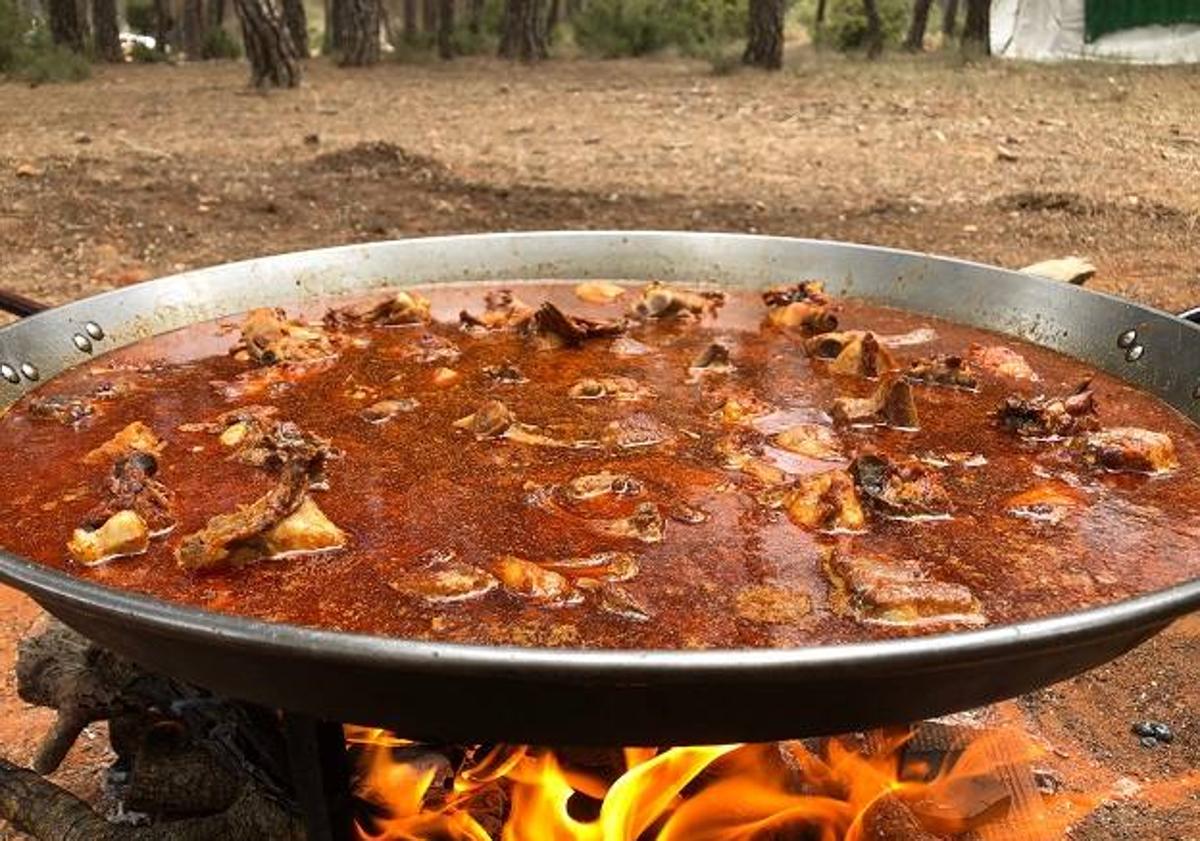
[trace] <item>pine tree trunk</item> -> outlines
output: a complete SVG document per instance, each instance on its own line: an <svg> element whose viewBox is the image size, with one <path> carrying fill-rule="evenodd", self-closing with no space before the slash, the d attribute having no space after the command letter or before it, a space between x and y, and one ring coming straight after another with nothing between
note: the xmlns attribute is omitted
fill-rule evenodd
<svg viewBox="0 0 1200 841"><path fill-rule="evenodd" d="M863 0L864 9L867 19L867 31L865 36L867 48L867 57L872 60L876 59L883 53L883 37L882 22L878 11L877 0Z"/></svg>
<svg viewBox="0 0 1200 841"><path fill-rule="evenodd" d="M155 49L160 52L166 52L168 44L168 34L172 24L169 8L167 0L154 0L155 22Z"/></svg>
<svg viewBox="0 0 1200 841"><path fill-rule="evenodd" d="M204 17L203 0L182 0L181 37L182 48L188 59L193 61L202 59L205 26Z"/></svg>
<svg viewBox="0 0 1200 841"><path fill-rule="evenodd" d="M213 30L223 28L226 11L226 0L210 0L208 8L207 30Z"/></svg>
<svg viewBox="0 0 1200 841"><path fill-rule="evenodd" d="M903 46L907 51L918 52L923 50L924 40L928 25L928 19L933 0L915 0L910 28Z"/></svg>
<svg viewBox="0 0 1200 841"><path fill-rule="evenodd" d="M454 45L455 13L454 0L438 0L439 4L438 13L438 26L437 43L439 56L445 60L454 58Z"/></svg>
<svg viewBox="0 0 1200 841"><path fill-rule="evenodd" d="M548 55L543 29L543 16L541 0L505 0L499 55L504 58L529 62L545 59Z"/></svg>
<svg viewBox="0 0 1200 841"><path fill-rule="evenodd" d="M959 3L959 0L943 0L943 10L942 31L945 36L952 37L956 34Z"/></svg>
<svg viewBox="0 0 1200 841"><path fill-rule="evenodd" d="M308 25L306 11L302 0L282 0L282 11L285 23L298 57L302 59L309 57L308 42Z"/></svg>
<svg viewBox="0 0 1200 841"><path fill-rule="evenodd" d="M234 0L234 6L240 20L246 54L251 66L251 83L257 87L297 87L300 81L300 68L295 49L279 8L273 0Z"/></svg>
<svg viewBox="0 0 1200 841"><path fill-rule="evenodd" d="M403 0L403 7L402 11L403 19L403 39L407 44L412 44L417 41L418 31L418 5L417 0Z"/></svg>
<svg viewBox="0 0 1200 841"><path fill-rule="evenodd" d="M119 38L119 27L115 0L92 0L93 36L96 55L101 60L114 63L123 62L124 57Z"/></svg>
<svg viewBox="0 0 1200 841"><path fill-rule="evenodd" d="M742 57L743 64L755 66L770 70L778 70L782 67L783 47L783 34L784 0L750 0L748 12L747 44Z"/></svg>
<svg viewBox="0 0 1200 841"><path fill-rule="evenodd" d="M438 4L441 0L422 0L422 4L421 8L422 14L421 20L423 33L427 35L435 35L437 28L437 18Z"/></svg>
<svg viewBox="0 0 1200 841"><path fill-rule="evenodd" d="M481 32L484 10L484 0L470 0L470 7L468 27L469 32L473 35L477 35Z"/></svg>
<svg viewBox="0 0 1200 841"><path fill-rule="evenodd" d="M380 55L380 0L343 0L345 11L344 23L345 27L341 65L346 66L369 66L378 62Z"/></svg>
<svg viewBox="0 0 1200 841"><path fill-rule="evenodd" d="M553 41L555 35L555 31L559 23L561 12L561 0L549 0L545 29L545 35L548 43Z"/></svg>
<svg viewBox="0 0 1200 841"><path fill-rule="evenodd" d="M76 0L48 0L47 7L50 32L53 43L66 47L76 52L83 52L85 43L84 23Z"/></svg>
<svg viewBox="0 0 1200 841"><path fill-rule="evenodd" d="M979 55L989 55L990 0L966 0L966 16L962 36L962 47L964 52Z"/></svg>

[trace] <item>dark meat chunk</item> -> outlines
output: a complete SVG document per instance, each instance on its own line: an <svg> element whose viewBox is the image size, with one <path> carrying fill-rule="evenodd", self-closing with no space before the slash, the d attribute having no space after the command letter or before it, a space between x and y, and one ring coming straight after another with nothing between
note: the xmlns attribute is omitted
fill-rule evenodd
<svg viewBox="0 0 1200 841"><path fill-rule="evenodd" d="M803 477L784 498L784 503L789 519L804 528L825 531L859 531L864 528L865 520L854 482L846 471L835 470Z"/></svg>
<svg viewBox="0 0 1200 841"><path fill-rule="evenodd" d="M235 348L235 352L244 351L251 360L263 365L272 365L282 362L301 362L330 357L335 354L334 345L322 328L303 324L294 320L289 320L282 309L258 308L249 312L241 325L241 343Z"/></svg>
<svg viewBox="0 0 1200 841"><path fill-rule="evenodd" d="M831 361L836 359L853 343L860 342L866 334L862 331L845 331L841 332L828 332L805 339L803 345L805 352L813 358Z"/></svg>
<svg viewBox="0 0 1200 841"><path fill-rule="evenodd" d="M951 507L949 494L944 489L936 472L913 457L894 462L876 453L865 453L857 457L850 465L850 472L859 491L869 504L885 516L901 518L932 517L947 517Z"/></svg>
<svg viewBox="0 0 1200 841"><path fill-rule="evenodd" d="M463 327L487 330L521 329L527 326L534 315L534 309L515 297L510 289L501 289L485 294L485 311L479 315L474 315L466 310L460 311L460 321Z"/></svg>
<svg viewBox="0 0 1200 841"><path fill-rule="evenodd" d="M94 400L78 395L52 395L50 396L37 396L30 400L28 411L31 418L55 420L65 425L76 426L95 412Z"/></svg>
<svg viewBox="0 0 1200 841"><path fill-rule="evenodd" d="M102 501L85 515L82 525L88 529L97 529L119 511L133 511L146 524L150 537L165 534L173 528L176 521L173 496L169 489L153 477L158 472L157 456L149 452L136 451L116 461L104 484Z"/></svg>
<svg viewBox="0 0 1200 841"><path fill-rule="evenodd" d="M868 398L838 398L831 408L830 413L835 422L842 425L858 426L885 425L895 428L913 430L919 428L919 419L911 388L907 381L901 377L892 375L884 378L874 393Z"/></svg>
<svg viewBox="0 0 1200 841"><path fill-rule="evenodd" d="M819 334L832 332L837 329L838 321L832 310L831 301L824 291L821 281L810 280L788 286L775 286L762 293L763 302L768 308L768 320L774 326L789 329L797 328L809 334Z"/></svg>
<svg viewBox="0 0 1200 841"><path fill-rule="evenodd" d="M918 562L910 560L899 561L876 555L855 555L835 549L830 551L826 559L825 568L830 584L830 606L836 613L851 616L861 621L912 624L933 622L955 624L978 624L984 621L978 602L969 589L961 585L932 580Z"/></svg>
<svg viewBox="0 0 1200 841"><path fill-rule="evenodd" d="M872 379L876 379L886 373L897 369L898 365L889 351L881 346L873 333L868 332L849 341L831 363L828 369L833 373Z"/></svg>
<svg viewBox="0 0 1200 841"><path fill-rule="evenodd" d="M730 349L726 344L719 342L713 342L706 347L704 351L693 361L690 367L691 373L709 372L724 373L734 370Z"/></svg>
<svg viewBox="0 0 1200 841"><path fill-rule="evenodd" d="M381 326L405 326L427 323L431 320L430 302L418 293L400 290L395 292L392 296L373 305L348 307L332 309L327 313L324 320L326 325L331 328L361 327L370 325Z"/></svg>
<svg viewBox="0 0 1200 841"><path fill-rule="evenodd" d="M1085 381L1075 392L1065 397L1048 397L1044 395L1028 398L1012 396L1005 399L995 414L1002 427L1022 437L1038 439L1056 439L1094 430L1099 427L1093 393L1090 387L1090 381Z"/></svg>
<svg viewBox="0 0 1200 841"><path fill-rule="evenodd" d="M565 313L552 303L544 302L533 317L531 324L532 333L548 347L577 347L590 339L615 337L623 333L626 327L623 321L590 319Z"/></svg>
<svg viewBox="0 0 1200 841"><path fill-rule="evenodd" d="M248 438L236 447L231 459L243 463L276 471L289 462L300 460L308 465L313 489L325 486L324 469L327 461L340 455L328 440L302 429L292 421L280 421L274 423L262 436L254 439Z"/></svg>
<svg viewBox="0 0 1200 841"><path fill-rule="evenodd" d="M914 361L905 373L905 377L910 381L930 385L950 387L973 391L978 388L978 381L967 361L958 356L939 355L931 358Z"/></svg>
<svg viewBox="0 0 1200 841"><path fill-rule="evenodd" d="M1135 427L1119 427L1089 433L1084 440L1084 453L1087 460L1107 470L1119 472L1132 472L1152 474L1166 472L1177 468L1179 464L1172 439L1166 434Z"/></svg>
<svg viewBox="0 0 1200 841"><path fill-rule="evenodd" d="M657 281L649 284L642 289L640 298L631 306L630 313L633 317L643 320L651 319L700 318L713 315L726 301L725 292L713 291L693 292L676 288Z"/></svg>
<svg viewBox="0 0 1200 841"><path fill-rule="evenodd" d="M987 347L975 344L968 349L967 358L978 367L1007 378L1036 382L1039 378L1023 357L1008 347L1000 345Z"/></svg>

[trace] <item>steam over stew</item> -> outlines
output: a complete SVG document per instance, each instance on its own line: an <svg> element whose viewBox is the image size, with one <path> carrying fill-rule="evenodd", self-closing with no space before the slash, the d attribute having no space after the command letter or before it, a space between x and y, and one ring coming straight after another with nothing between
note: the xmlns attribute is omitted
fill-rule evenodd
<svg viewBox="0 0 1200 841"><path fill-rule="evenodd" d="M304 311L261 310L140 342L61 376L14 405L0 420L0 546L81 577L223 612L338 629L438 640L535 646L678 648L798 645L936 632L1002 623L1115 600L1200 575L1197 430L1165 405L1061 355L978 330L826 295L817 281L753 293L598 282L447 287L384 293Z"/></svg>

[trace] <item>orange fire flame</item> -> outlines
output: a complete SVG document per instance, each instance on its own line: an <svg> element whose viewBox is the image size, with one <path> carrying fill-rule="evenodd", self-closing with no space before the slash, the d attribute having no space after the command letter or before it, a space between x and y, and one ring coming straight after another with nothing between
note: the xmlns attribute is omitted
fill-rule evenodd
<svg viewBox="0 0 1200 841"><path fill-rule="evenodd" d="M904 756L909 735L872 734L869 750L840 739L827 740L818 755L800 742L672 748L626 748L607 776L571 763L571 754L518 746L498 746L470 754L457 771L449 768L446 757L383 731L353 727L347 739L361 750L358 794L375 812L358 824L359 837L365 841L734 841L782 837L794 829L821 841L866 841L883 838L948 838L973 830L1004 828L982 837L1055 841L1101 802L1102 796L1074 794L1041 795L1031 784L1028 767L1045 753L1016 727L1010 726L982 733L937 770ZM1159 799L1197 789L1200 775L1147 793ZM1017 778L1027 780L1025 787L1010 785ZM908 828L896 828L897 813Z"/></svg>

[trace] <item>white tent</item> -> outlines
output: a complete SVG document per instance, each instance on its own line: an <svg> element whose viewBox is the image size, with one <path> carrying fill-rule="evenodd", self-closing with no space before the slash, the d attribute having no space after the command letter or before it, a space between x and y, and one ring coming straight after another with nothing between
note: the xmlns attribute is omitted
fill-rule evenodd
<svg viewBox="0 0 1200 841"><path fill-rule="evenodd" d="M1043 61L1074 59L1096 59L1146 64L1200 63L1200 26L1192 24L1142 26L1106 34L1090 42L1085 41L1085 0L993 0L990 15L990 43L992 53L998 57Z"/></svg>

